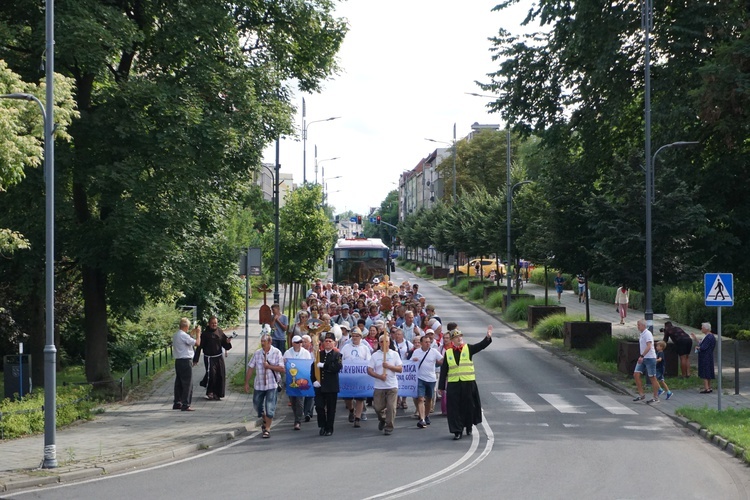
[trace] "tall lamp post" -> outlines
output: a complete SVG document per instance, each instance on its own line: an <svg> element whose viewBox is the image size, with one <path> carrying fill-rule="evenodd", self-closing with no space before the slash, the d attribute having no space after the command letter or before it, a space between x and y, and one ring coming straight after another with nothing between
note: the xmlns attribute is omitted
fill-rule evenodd
<svg viewBox="0 0 750 500"><path fill-rule="evenodd" d="M512 195L514 190L521 185L530 183L533 181L525 180L517 183L511 186L510 183L510 179L508 179L507 202L507 212L506 216L507 220L507 257L508 267L506 268L507 290L506 311L511 303L511 297L512 287L510 267L511 259L511 245L512 241L511 236L511 225L512 203Z"/></svg>
<svg viewBox="0 0 750 500"><path fill-rule="evenodd" d="M317 179L318 165L322 165L324 162L336 160L340 159L340 157L334 157L325 159L318 161L317 158L317 146L315 149L315 182L317 185ZM323 165L322 170L321 180L321 184L324 184L325 180L325 170Z"/></svg>
<svg viewBox="0 0 750 500"><path fill-rule="evenodd" d="M652 288L652 207L654 196L654 170L657 156L663 149L700 144L696 141L678 141L676 142L664 145L657 149L652 158L647 157L646 180L646 276L645 307L644 316L649 329L653 330Z"/></svg>
<svg viewBox="0 0 750 500"><path fill-rule="evenodd" d="M54 302L54 144L53 139L54 115L54 0L47 0L45 9L46 77L46 88L45 105L35 96L25 93L15 93L0 95L0 98L33 101L39 106L43 117L44 133L45 199L45 335L44 360L44 451L42 468L56 468L56 348L54 342L54 321L55 317Z"/></svg>
<svg viewBox="0 0 750 500"><path fill-rule="evenodd" d="M306 114L305 110L304 101L303 99L303 126L302 130L303 146L303 184L307 183L306 182L306 146L308 131L309 126L315 123L330 121L342 118L337 116L319 120L315 120L307 123L305 119Z"/></svg>

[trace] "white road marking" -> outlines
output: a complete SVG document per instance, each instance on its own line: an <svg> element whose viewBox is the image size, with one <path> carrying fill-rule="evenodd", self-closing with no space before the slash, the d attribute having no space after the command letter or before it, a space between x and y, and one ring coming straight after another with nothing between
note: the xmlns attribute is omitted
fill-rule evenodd
<svg viewBox="0 0 750 500"><path fill-rule="evenodd" d="M622 426L623 429L641 431L658 431L663 430L666 428L663 426L640 426L630 425L629 425Z"/></svg>
<svg viewBox="0 0 750 500"><path fill-rule="evenodd" d="M557 394L541 394L540 392L539 396L546 400L550 404L563 414L585 414L586 412L579 409L579 407L570 404L561 396Z"/></svg>
<svg viewBox="0 0 750 500"><path fill-rule="evenodd" d="M494 442L494 434L483 416L482 426L487 436L487 442L483 451L478 457L464 467L449 474L445 475L448 472L454 469L470 457L477 450L479 441L478 432L473 434L472 444L468 452L457 462L449 467L438 472L432 475L409 484L366 498L365 500L370 500L378 498L397 498L409 495L425 489L430 488L438 484L446 481L471 469L480 463L488 456L492 449Z"/></svg>
<svg viewBox="0 0 750 500"><path fill-rule="evenodd" d="M543 427L549 427L549 423L543 423L521 422L499 422L498 425L517 426Z"/></svg>
<svg viewBox="0 0 750 500"><path fill-rule="evenodd" d="M535 410L521 399L516 393L496 392L492 392L491 394L496 397L499 401L505 405L509 406L510 411L525 412L535 412Z"/></svg>
<svg viewBox="0 0 750 500"><path fill-rule="evenodd" d="M566 428L578 428L582 426L578 424L577 424L564 423L563 426Z"/></svg>
<svg viewBox="0 0 750 500"><path fill-rule="evenodd" d="M586 397L612 414L621 415L636 415L637 412L621 404L609 396L603 395L587 395Z"/></svg>

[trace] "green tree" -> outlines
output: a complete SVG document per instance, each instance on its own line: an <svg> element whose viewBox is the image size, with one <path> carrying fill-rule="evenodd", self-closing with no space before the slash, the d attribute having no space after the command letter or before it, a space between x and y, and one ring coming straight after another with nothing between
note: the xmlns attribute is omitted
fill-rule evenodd
<svg viewBox="0 0 750 500"><path fill-rule="evenodd" d="M280 280L285 283L308 283L318 277L318 273L327 256L331 252L337 236L336 229L320 206L322 191L321 185L308 184L288 194L284 207L280 211L280 253L279 258ZM274 232L270 226L263 234L264 262L274 262Z"/></svg>
<svg viewBox="0 0 750 500"><path fill-rule="evenodd" d="M217 265L202 272L220 281L236 270L235 254L228 265L224 218L232 214L252 169L259 166L264 145L292 129L289 82L296 82L302 91L317 91L323 80L336 70L335 55L346 31L345 21L332 17L333 2L326 0L303 2L292 0L231 3L189 0L178 5L150 0L132 3L115 3L96 0L74 0L57 6L56 21L62 26L75 26L56 32L56 68L75 81L76 103L82 117L70 126L71 147L59 150L60 185L66 188L61 198L61 240L81 279L85 318L87 379L92 382L112 380L107 354L108 318L129 315L148 300L178 293L174 277L190 274L186 266L200 265L205 252L212 251ZM35 75L44 45L43 12L29 0L0 4L0 54L21 76Z"/></svg>

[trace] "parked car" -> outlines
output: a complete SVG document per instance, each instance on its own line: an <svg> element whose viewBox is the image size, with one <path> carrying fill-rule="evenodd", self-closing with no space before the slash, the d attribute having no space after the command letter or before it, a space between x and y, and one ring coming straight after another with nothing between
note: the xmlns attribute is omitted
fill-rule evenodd
<svg viewBox="0 0 750 500"><path fill-rule="evenodd" d="M501 276L505 274L505 266L501 262L499 265L495 259L484 258L482 259L476 258L469 261L468 264L458 266L458 273L470 276L477 276L477 264L481 269L482 276L486 278L494 271L499 272ZM448 271L449 275L453 275L454 271L453 266Z"/></svg>

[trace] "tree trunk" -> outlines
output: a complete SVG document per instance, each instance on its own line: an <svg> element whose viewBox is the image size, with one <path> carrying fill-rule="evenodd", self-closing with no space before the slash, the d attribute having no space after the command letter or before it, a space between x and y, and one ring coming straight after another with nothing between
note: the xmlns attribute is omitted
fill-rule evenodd
<svg viewBox="0 0 750 500"><path fill-rule="evenodd" d="M97 383L95 388L104 388L107 382L113 382L111 372L108 354L108 336L107 313L105 296L106 278L101 270L95 269L88 266L83 266L82 273L84 308L84 326L86 343L85 350L85 370L87 381L91 383ZM105 381L105 384L97 384Z"/></svg>

